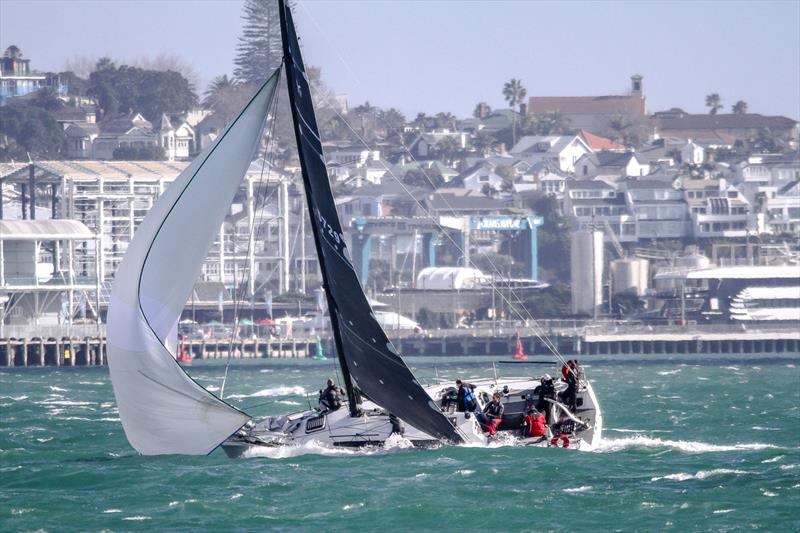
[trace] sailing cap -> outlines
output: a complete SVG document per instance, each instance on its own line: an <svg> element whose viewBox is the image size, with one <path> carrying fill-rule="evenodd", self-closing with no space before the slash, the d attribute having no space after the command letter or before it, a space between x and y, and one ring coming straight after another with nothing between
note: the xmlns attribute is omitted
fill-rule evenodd
<svg viewBox="0 0 800 533"><path fill-rule="evenodd" d="M552 379L552 377L548 374L544 374L544 376L542 378L543 380L548 381Z"/></svg>

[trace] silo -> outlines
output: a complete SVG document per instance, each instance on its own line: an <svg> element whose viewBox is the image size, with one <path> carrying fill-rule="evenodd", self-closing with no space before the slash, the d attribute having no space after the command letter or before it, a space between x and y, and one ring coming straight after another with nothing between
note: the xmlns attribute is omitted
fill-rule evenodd
<svg viewBox="0 0 800 533"><path fill-rule="evenodd" d="M614 294L632 291L638 296L644 295L649 285L649 260L641 258L621 258L611 262L610 266L612 281L612 286Z"/></svg>
<svg viewBox="0 0 800 533"><path fill-rule="evenodd" d="M571 238L571 297L573 314L583 313L593 315L598 307L602 305L603 257L604 244L602 232L596 231L581 230L572 233Z"/></svg>

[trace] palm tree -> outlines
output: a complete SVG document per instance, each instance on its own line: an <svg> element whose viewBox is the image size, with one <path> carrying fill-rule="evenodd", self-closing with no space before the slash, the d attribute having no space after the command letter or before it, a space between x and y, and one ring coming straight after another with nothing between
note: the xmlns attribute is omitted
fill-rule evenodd
<svg viewBox="0 0 800 533"><path fill-rule="evenodd" d="M746 114L748 106L747 102L743 101L744 100L738 100L732 107L732 112L735 114Z"/></svg>
<svg viewBox="0 0 800 533"><path fill-rule="evenodd" d="M453 136L448 136L439 140L436 144L436 150L438 153L445 161L448 166L452 166L454 161L462 153L462 147L460 142Z"/></svg>
<svg viewBox="0 0 800 533"><path fill-rule="evenodd" d="M719 93L713 93L706 96L705 101L705 105L710 108L709 113L713 115L717 114L717 111L723 107L721 103L721 99Z"/></svg>
<svg viewBox="0 0 800 533"><path fill-rule="evenodd" d="M503 89L503 96L509 104L512 109L512 146L516 144L516 117L518 105L522 103L527 93L526 89L522 85L520 80L513 78L505 83Z"/></svg>
<svg viewBox="0 0 800 533"><path fill-rule="evenodd" d="M231 79L226 74L213 78L204 94L203 105L210 109L215 109L224 98L238 85L237 82Z"/></svg>

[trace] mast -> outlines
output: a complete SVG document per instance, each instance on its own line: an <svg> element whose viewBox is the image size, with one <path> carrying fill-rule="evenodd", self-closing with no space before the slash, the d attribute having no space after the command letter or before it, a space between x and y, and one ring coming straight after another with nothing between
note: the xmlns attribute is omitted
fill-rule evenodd
<svg viewBox="0 0 800 533"><path fill-rule="evenodd" d="M344 356L344 350L339 320L336 311L336 303L332 297L329 285L328 272L325 265L325 255L322 249L319 225L312 222L311 226L322 277L337 354L347 394L349 411L352 416L356 416L358 411L358 404L356 395L347 362ZM286 13L287 7L284 0L278 0L279 8L284 61L287 78L287 83L297 147L302 162L305 158L295 93L291 88L297 85L295 60L292 56L291 51ZM306 165L301 164L306 200L309 210L309 216L313 217L314 207L311 203L311 190L309 186L310 179Z"/></svg>

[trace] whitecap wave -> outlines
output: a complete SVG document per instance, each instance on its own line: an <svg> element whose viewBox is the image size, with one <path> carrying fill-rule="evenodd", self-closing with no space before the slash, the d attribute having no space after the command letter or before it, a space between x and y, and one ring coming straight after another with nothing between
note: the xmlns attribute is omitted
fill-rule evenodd
<svg viewBox="0 0 800 533"><path fill-rule="evenodd" d="M264 389L248 394L234 394L227 396L227 398L234 399L239 399L255 397L269 397L276 396L299 395L306 395L306 389L301 386L280 386L278 387Z"/></svg>
<svg viewBox="0 0 800 533"><path fill-rule="evenodd" d="M7 399L15 401L21 401L29 398L25 395L21 395L19 396L0 396L0 399Z"/></svg>
<svg viewBox="0 0 800 533"><path fill-rule="evenodd" d="M633 448L663 448L674 449L689 453L697 453L720 452L748 450L779 449L779 447L771 444L759 443L740 443L729 445L714 444L696 441L671 440L649 437L641 435L616 439L603 438L594 451L601 452L615 452Z"/></svg>
<svg viewBox="0 0 800 533"><path fill-rule="evenodd" d="M683 370L680 368L677 369L664 371L658 371L657 374L661 376L663 376L674 375L679 373Z"/></svg>
<svg viewBox="0 0 800 533"><path fill-rule="evenodd" d="M136 516L124 517L123 520L128 521L140 521L151 520L151 517L147 516L144 516L138 515Z"/></svg>
<svg viewBox="0 0 800 533"><path fill-rule="evenodd" d="M593 487L592 486L584 485L586 486L582 486L571 488L566 488L562 490L563 492L568 493L580 493L587 492L593 489Z"/></svg>
<svg viewBox="0 0 800 533"><path fill-rule="evenodd" d="M719 510L715 510L714 509L713 514L726 514L734 511L734 509L720 509Z"/></svg>
<svg viewBox="0 0 800 533"><path fill-rule="evenodd" d="M681 481L685 481L693 479L703 480L714 476L733 475L737 476L752 473L747 471L734 469L720 468L719 469L705 470L698 471L694 474L686 473L683 472L661 476L652 477L650 481L668 480Z"/></svg>

